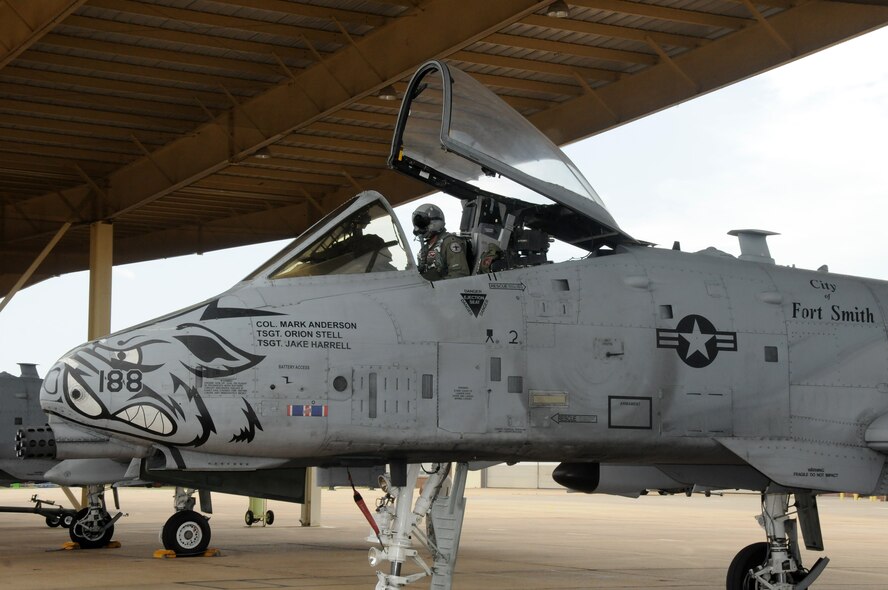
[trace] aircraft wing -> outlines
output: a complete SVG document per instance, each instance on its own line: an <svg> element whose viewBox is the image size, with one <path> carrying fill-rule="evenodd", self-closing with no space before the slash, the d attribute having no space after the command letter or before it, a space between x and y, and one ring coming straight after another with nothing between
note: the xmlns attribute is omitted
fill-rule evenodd
<svg viewBox="0 0 888 590"><path fill-rule="evenodd" d="M772 480L786 487L838 492L861 489L876 490L885 460L884 456L868 448L784 439L725 437L716 440Z"/></svg>

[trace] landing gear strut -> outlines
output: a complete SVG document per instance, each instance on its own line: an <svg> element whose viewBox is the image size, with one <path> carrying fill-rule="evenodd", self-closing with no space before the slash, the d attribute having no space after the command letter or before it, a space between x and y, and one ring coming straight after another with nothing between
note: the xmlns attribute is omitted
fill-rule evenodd
<svg viewBox="0 0 888 590"><path fill-rule="evenodd" d="M165 549L172 551L177 555L196 555L204 553L208 548L211 537L210 525L206 517L193 510L195 503L193 495L196 490L187 488L177 487L174 499L176 511L165 523L161 532L161 540ZM206 507L202 496L202 509Z"/></svg>
<svg viewBox="0 0 888 590"><path fill-rule="evenodd" d="M112 518L106 509L104 495L104 485L92 485L87 488L87 507L77 512L69 529L69 535L72 541L76 543L83 549L90 549L104 547L110 543L114 532L114 523L123 515L119 512Z"/></svg>
<svg viewBox="0 0 888 590"><path fill-rule="evenodd" d="M458 464L449 493L445 484L450 468L449 464L434 464L415 506L411 509L413 495L421 464L406 465L406 480L394 485L389 475L384 484L385 496L379 500L375 518L381 530L378 540L383 544L382 549L371 548L368 557L371 566L375 567L387 560L390 564L388 575L378 570L376 590L397 590L430 575L432 590L450 590L465 509L464 493L467 471L467 464ZM430 568L412 545L412 537L416 537L430 552L434 561ZM403 567L409 560L422 571L411 574L403 573ZM426 518L426 532L422 531L418 525ZM367 539L376 543L376 535Z"/></svg>
<svg viewBox="0 0 888 590"><path fill-rule="evenodd" d="M757 519L766 532L767 540L747 546L736 555L729 568L726 581L726 590L803 590L809 587L825 568L829 560L825 557L818 559L810 570L803 568L798 542L797 521L790 516L789 493L763 493L762 498L762 514ZM822 550L822 542L815 498L811 493L797 493L796 498L797 514L803 519L802 526L807 548Z"/></svg>

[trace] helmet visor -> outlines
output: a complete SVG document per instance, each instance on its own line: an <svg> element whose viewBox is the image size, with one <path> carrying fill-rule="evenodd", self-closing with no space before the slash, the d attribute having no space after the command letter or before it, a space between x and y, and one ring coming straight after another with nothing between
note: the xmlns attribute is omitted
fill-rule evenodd
<svg viewBox="0 0 888 590"><path fill-rule="evenodd" d="M431 221L428 215L424 212L423 212L413 214L413 224L415 228L420 229L424 229L428 227Z"/></svg>

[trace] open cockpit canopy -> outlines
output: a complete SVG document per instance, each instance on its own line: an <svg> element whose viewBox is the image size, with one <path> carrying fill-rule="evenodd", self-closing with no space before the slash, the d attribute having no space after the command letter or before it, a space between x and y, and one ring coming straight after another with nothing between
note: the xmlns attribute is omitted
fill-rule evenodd
<svg viewBox="0 0 888 590"><path fill-rule="evenodd" d="M416 72L409 85L401 106L388 165L464 201L464 212L461 230L466 233L477 233L482 209L489 211L486 218L510 232L523 230L542 233L587 251L595 251L601 246L635 241L622 231L592 187L566 155L526 119L468 74L438 61L429 61Z"/></svg>

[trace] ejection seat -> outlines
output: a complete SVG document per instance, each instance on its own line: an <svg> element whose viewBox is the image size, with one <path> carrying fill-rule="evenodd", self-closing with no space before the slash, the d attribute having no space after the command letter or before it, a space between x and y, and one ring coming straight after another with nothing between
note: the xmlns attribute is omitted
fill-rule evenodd
<svg viewBox="0 0 888 590"><path fill-rule="evenodd" d="M507 205L485 196L478 196L473 200L464 200L459 234L466 240L467 259L472 273L499 272L514 268L540 265L548 262L547 255L550 238L545 232L524 227L509 210Z"/></svg>

